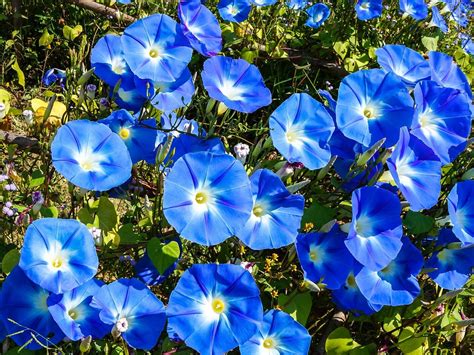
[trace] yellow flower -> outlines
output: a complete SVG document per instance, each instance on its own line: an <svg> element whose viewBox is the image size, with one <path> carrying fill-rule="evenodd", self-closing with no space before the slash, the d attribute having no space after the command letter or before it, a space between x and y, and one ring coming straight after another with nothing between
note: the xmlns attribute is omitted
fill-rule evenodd
<svg viewBox="0 0 474 355"><path fill-rule="evenodd" d="M61 102L55 101L49 116L46 120L46 123L52 126L57 126L61 125L61 120L63 116L67 109L65 105ZM40 99L35 98L31 100L31 105L33 110L35 114L35 121L39 124L43 123L44 117L46 111L48 106L48 102L46 102Z"/></svg>

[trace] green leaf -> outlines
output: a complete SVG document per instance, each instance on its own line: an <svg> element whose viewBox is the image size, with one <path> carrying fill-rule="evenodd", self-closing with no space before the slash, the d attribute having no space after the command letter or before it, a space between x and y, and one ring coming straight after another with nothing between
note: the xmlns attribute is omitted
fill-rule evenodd
<svg viewBox="0 0 474 355"><path fill-rule="evenodd" d="M425 48L429 51L436 51L438 46L438 37L432 37L424 36L426 37L422 37L421 41Z"/></svg>
<svg viewBox="0 0 474 355"><path fill-rule="evenodd" d="M422 355L424 354L423 345L426 341L426 337L423 337L415 333L414 329L411 327L405 327L401 332L400 337L399 335L397 347L405 354L409 354L414 355L418 354Z"/></svg>
<svg viewBox="0 0 474 355"><path fill-rule="evenodd" d="M16 249L12 249L4 255L1 265L2 265L2 272L6 274L9 274L18 263L20 258L20 254L18 250Z"/></svg>
<svg viewBox="0 0 474 355"><path fill-rule="evenodd" d="M97 216L99 220L99 228L104 231L107 232L111 231L116 226L117 222L117 215L115 207L111 201L105 196L101 196L99 200L98 208L97 212Z"/></svg>
<svg viewBox="0 0 474 355"><path fill-rule="evenodd" d="M86 84L94 72L95 68L93 68L87 71L78 79L77 83L78 85L82 85Z"/></svg>
<svg viewBox="0 0 474 355"><path fill-rule="evenodd" d="M333 47L335 52L338 54L341 59L345 59L346 55L347 57L349 47L349 43L348 41L344 42L338 41L339 42L335 42Z"/></svg>
<svg viewBox="0 0 474 355"><path fill-rule="evenodd" d="M12 69L16 71L18 78L18 82L24 89L25 87L25 76L18 63L17 59L16 58L12 66Z"/></svg>
<svg viewBox="0 0 474 355"><path fill-rule="evenodd" d="M326 341L325 345L325 349L328 355L342 354L347 353L356 348L359 347L359 344L353 340L351 335L348 329L344 327L339 327L332 331L329 335Z"/></svg>
<svg viewBox="0 0 474 355"><path fill-rule="evenodd" d="M63 28L63 34L65 38L69 40L73 40L79 36L82 33L83 29L81 25L77 25L73 28L67 25L66 24Z"/></svg>
<svg viewBox="0 0 474 355"><path fill-rule="evenodd" d="M311 223L317 228L315 229L319 229L324 225L336 217L336 211L328 207L322 205L317 202L313 202L309 208L305 209L304 214L302 220L302 226L304 227L306 223Z"/></svg>
<svg viewBox="0 0 474 355"><path fill-rule="evenodd" d="M40 210L42 217L57 218L59 214L59 213L58 209L54 206L46 207L47 206L42 206Z"/></svg>
<svg viewBox="0 0 474 355"><path fill-rule="evenodd" d="M305 325L312 307L312 298L310 292L306 292L302 293L298 293L295 297L293 294L287 295L281 294L278 298L278 303L282 310L289 314L297 321L303 325Z"/></svg>
<svg viewBox="0 0 474 355"><path fill-rule="evenodd" d="M161 275L179 258L180 253L180 249L179 245L176 241L172 241L166 244L161 243L161 241L157 238L152 238L147 245L147 251L148 255L156 268Z"/></svg>
<svg viewBox="0 0 474 355"><path fill-rule="evenodd" d="M86 225L90 225L94 224L94 217L93 215L87 207L84 207L79 210L77 217L79 221Z"/></svg>
<svg viewBox="0 0 474 355"><path fill-rule="evenodd" d="M36 187L42 185L45 180L45 176L43 174L40 170L35 170L31 175L29 182L29 187L31 188Z"/></svg>
<svg viewBox="0 0 474 355"><path fill-rule="evenodd" d="M121 228L117 231L120 237L120 243L123 244L132 244L136 243L142 239L140 235L140 234L134 232L133 228L133 224L129 223L119 227Z"/></svg>
<svg viewBox="0 0 474 355"><path fill-rule="evenodd" d="M408 230L408 234L413 234L415 235L427 233L433 229L434 225L434 220L431 216L426 216L419 212L414 212L410 210L406 215L403 221L403 223Z"/></svg>
<svg viewBox="0 0 474 355"><path fill-rule="evenodd" d="M39 40L39 45L42 46L46 47L50 45L52 42L54 38L54 35L50 34L49 33L47 29L45 28L42 35Z"/></svg>
<svg viewBox="0 0 474 355"><path fill-rule="evenodd" d="M241 53L241 58L245 60L251 64L253 63L254 59L258 57L258 51L254 50L243 49Z"/></svg>

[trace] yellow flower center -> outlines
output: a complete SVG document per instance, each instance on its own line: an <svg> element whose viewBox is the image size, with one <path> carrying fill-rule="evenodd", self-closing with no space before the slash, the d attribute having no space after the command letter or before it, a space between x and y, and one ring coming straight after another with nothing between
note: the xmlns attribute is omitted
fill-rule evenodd
<svg viewBox="0 0 474 355"><path fill-rule="evenodd" d="M195 197L196 202L199 204L203 204L207 202L208 198L208 196L203 192L198 192Z"/></svg>
<svg viewBox="0 0 474 355"><path fill-rule="evenodd" d="M78 316L77 312L73 309L68 311L68 314L74 321Z"/></svg>
<svg viewBox="0 0 474 355"><path fill-rule="evenodd" d="M274 340L270 338L266 338L263 343L263 347L267 349L271 349L275 348L275 342Z"/></svg>
<svg viewBox="0 0 474 355"><path fill-rule="evenodd" d="M93 168L93 163L89 161L85 161L80 163L81 168L86 171L91 171Z"/></svg>
<svg viewBox="0 0 474 355"><path fill-rule="evenodd" d="M260 217L264 215L265 213L265 211L263 207L259 205L255 205L255 207L253 209L253 213L256 217Z"/></svg>
<svg viewBox="0 0 474 355"><path fill-rule="evenodd" d="M225 308L225 304L222 300L215 298L212 302L212 308L215 313L219 314L223 312L224 312Z"/></svg>
<svg viewBox="0 0 474 355"><path fill-rule="evenodd" d="M375 118L375 115L372 109L370 108L365 108L363 112L364 116L368 119L372 119Z"/></svg>
<svg viewBox="0 0 474 355"><path fill-rule="evenodd" d="M60 268L62 266L63 262L62 258L58 256L54 260L53 258L52 265L55 268Z"/></svg>
<svg viewBox="0 0 474 355"><path fill-rule="evenodd" d="M125 139L129 138L130 134L130 130L127 128L121 128L119 132L119 136L123 139L125 140Z"/></svg>
<svg viewBox="0 0 474 355"><path fill-rule="evenodd" d="M347 279L347 284L351 287L355 286L356 284L355 278L353 274L350 274Z"/></svg>
<svg viewBox="0 0 474 355"><path fill-rule="evenodd" d="M318 257L318 253L315 251L311 251L309 255L310 259L313 261L317 261Z"/></svg>
<svg viewBox="0 0 474 355"><path fill-rule="evenodd" d="M156 58L160 55L159 54L158 50L155 49L151 49L149 52L150 57L152 58Z"/></svg>

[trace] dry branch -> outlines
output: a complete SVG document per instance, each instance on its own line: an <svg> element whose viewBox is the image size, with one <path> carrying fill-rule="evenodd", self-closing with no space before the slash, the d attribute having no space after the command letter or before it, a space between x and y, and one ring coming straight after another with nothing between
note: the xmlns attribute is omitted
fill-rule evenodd
<svg viewBox="0 0 474 355"><path fill-rule="evenodd" d="M115 18L115 19L130 23L134 22L136 19L129 15L123 13L113 8L95 2L91 0L68 0L69 2L78 6L106 16Z"/></svg>
<svg viewBox="0 0 474 355"><path fill-rule="evenodd" d="M2 130L0 130L0 142L5 142L9 144L15 144L22 149L29 149L34 152L39 151L39 147L37 139Z"/></svg>

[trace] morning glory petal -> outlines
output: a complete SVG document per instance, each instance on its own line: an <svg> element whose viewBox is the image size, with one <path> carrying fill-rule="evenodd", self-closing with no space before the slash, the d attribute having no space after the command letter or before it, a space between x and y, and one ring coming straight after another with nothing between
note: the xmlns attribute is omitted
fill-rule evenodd
<svg viewBox="0 0 474 355"><path fill-rule="evenodd" d="M147 350L151 350L157 343L166 322L166 317L164 305L143 283L136 279L120 279L110 284L102 286L100 290L94 295L90 306L100 311L99 316L102 322L113 326L112 332L116 335L121 335L126 342L131 346L138 349Z"/></svg>
<svg viewBox="0 0 474 355"><path fill-rule="evenodd" d="M52 316L58 325L67 337L74 341L80 340L88 336L91 336L96 339L100 339L107 335L111 331L112 327L105 324L100 320L98 310L89 306L93 296L103 284L103 282L95 279L92 279L82 285L72 290L59 295L51 294L48 299L48 308Z"/></svg>
<svg viewBox="0 0 474 355"><path fill-rule="evenodd" d="M356 190L352 193L352 220L348 237L345 242L347 247L356 260L371 270L377 271L385 267L396 257L402 246L401 237L402 237L401 206L397 196L391 192L382 188L372 187L364 187Z"/></svg>
<svg viewBox="0 0 474 355"><path fill-rule="evenodd" d="M123 141L106 126L102 124L86 120L79 120L69 122L58 129L51 146L51 152L53 164L57 171L73 184L85 189L97 191L106 191L122 184L130 178L132 164L129 152Z"/></svg>
<svg viewBox="0 0 474 355"><path fill-rule="evenodd" d="M230 155L224 154L215 154L208 152L187 153L176 161L166 179L164 185L163 208L165 217L181 236L194 242L204 245L216 245L231 236L248 220L253 206L253 202L249 179L241 163Z"/></svg>
<svg viewBox="0 0 474 355"><path fill-rule="evenodd" d="M328 163L331 157L330 149L328 142L332 135L335 129L333 120L324 106L319 102L306 93L300 94L293 94L278 107L272 114L269 122L270 128L270 132L274 145L281 154L290 162L299 162L304 164L304 166L311 170L322 168Z"/></svg>
<svg viewBox="0 0 474 355"><path fill-rule="evenodd" d="M428 16L428 7L424 0L399 0L399 6L401 12L410 16L417 21L420 21L424 19Z"/></svg>
<svg viewBox="0 0 474 355"><path fill-rule="evenodd" d="M383 146L389 147L395 144L399 137L399 131L402 126L410 126L413 114L413 101L406 87L399 77L391 72L387 73L380 69L369 69L356 72L344 78L339 88L336 115L337 126L345 136L367 147L371 146L383 138L387 138Z"/></svg>
<svg viewBox="0 0 474 355"><path fill-rule="evenodd" d="M30 279L48 291L58 294L72 290L93 278L97 271L98 265L98 258L93 238L87 227L79 221L71 219L43 218L35 221L29 225L25 234L19 265Z"/></svg>
<svg viewBox="0 0 474 355"><path fill-rule="evenodd" d="M290 244L295 241L300 226L304 208L304 197L300 195L293 195L288 191L278 175L267 169L262 169L254 172L250 178L254 203L253 206L253 212L243 228L238 230L236 236L246 245L255 250L272 249L279 248Z"/></svg>
<svg viewBox="0 0 474 355"><path fill-rule="evenodd" d="M266 312L263 319L263 323L259 331L256 332L249 341L240 346L239 350L242 355L258 355L281 354L295 355L298 354L308 354L311 341L311 337L305 327L296 321L288 314L279 310L273 309Z"/></svg>
<svg viewBox="0 0 474 355"><path fill-rule="evenodd" d="M415 136L411 135L406 127L403 127L400 132L400 138L391 156L387 161L387 164L391 174L403 195L410 204L411 210L416 211L430 208L437 204L439 195L441 190L441 162L431 149Z"/></svg>
<svg viewBox="0 0 474 355"><path fill-rule="evenodd" d="M453 225L453 231L457 238L464 244L474 244L474 181L469 180L456 183L448 196L448 209L450 218Z"/></svg>
<svg viewBox="0 0 474 355"><path fill-rule="evenodd" d="M421 54L403 45L386 45L378 49L375 52L377 56L377 61L384 71L394 73L403 80L405 84L411 87L414 87L418 81L429 79L431 75L429 63L425 60Z"/></svg>
<svg viewBox="0 0 474 355"><path fill-rule="evenodd" d="M382 13L383 8L382 4L382 0L358 0L356 3L355 8L358 19L365 21L375 18L380 17Z"/></svg>
<svg viewBox="0 0 474 355"><path fill-rule="evenodd" d="M410 241L407 236L402 238L403 246L395 259L383 269L379 271L373 271L364 266L355 278L356 282L361 292L371 304L397 306L411 304L420 292L420 287L416 277L420 272L424 262L422 254Z"/></svg>
<svg viewBox="0 0 474 355"><path fill-rule="evenodd" d="M188 41L182 32L181 27L172 19L168 16L163 14L155 14L139 20L126 28L121 39L124 53L125 60L135 75L142 79L149 80L156 82L173 82L177 80L190 62L193 50L189 45Z"/></svg>
<svg viewBox="0 0 474 355"><path fill-rule="evenodd" d="M421 81L415 88L414 94L416 103L416 109L411 128L411 133L428 145L440 159L443 164L448 164L457 157L461 151L459 147L466 143L471 130L471 120L470 101L465 94L455 89L440 86L436 83L432 81Z"/></svg>
<svg viewBox="0 0 474 355"><path fill-rule="evenodd" d="M227 264L196 264L184 272L170 296L167 311L169 328L190 347L202 354L221 354L227 352L249 340L258 330L263 318L263 308L261 303L259 290L251 274L239 265Z"/></svg>
<svg viewBox="0 0 474 355"><path fill-rule="evenodd" d="M252 8L252 4L250 0L220 0L217 6L219 13L222 18L227 21L239 23L247 19Z"/></svg>
<svg viewBox="0 0 474 355"><path fill-rule="evenodd" d="M220 56L216 56L206 60L204 64L204 71L201 73L203 84L210 97L214 99L222 102L229 108L240 112L251 113L262 107L270 104L272 99L271 92L265 85L264 81L260 72L256 66L242 59L235 59L228 57Z"/></svg>
<svg viewBox="0 0 474 355"><path fill-rule="evenodd" d="M474 265L474 249L471 245L464 247L448 247L448 244L457 242L458 240L451 229L443 228L438 237L437 246L444 246L442 250L434 253L426 262L425 267L431 269L436 269L428 274L439 286L448 290L454 290L462 288L470 278Z"/></svg>
<svg viewBox="0 0 474 355"><path fill-rule="evenodd" d="M348 250L344 242L347 235L340 230L336 223L328 233L314 232L303 234L299 234L296 241L296 248L299 260L304 272L304 278L316 283L323 282L328 289L339 289L345 282L355 262L353 257Z"/></svg>
<svg viewBox="0 0 474 355"><path fill-rule="evenodd" d="M65 336L52 317L48 310L47 301L49 292L30 280L18 265L10 273L3 283L0 295L0 319L5 327L7 334L15 334L10 336L17 345L22 346L29 350L36 350L43 349L43 346L34 340L33 336L47 346L59 343ZM16 324L8 320L13 320Z"/></svg>
<svg viewBox="0 0 474 355"><path fill-rule="evenodd" d="M185 2L181 1L178 6L178 14L184 34L193 48L195 49L201 54L205 56L213 56L218 54L222 49L222 32L218 21L214 14L205 6L198 2Z"/></svg>

